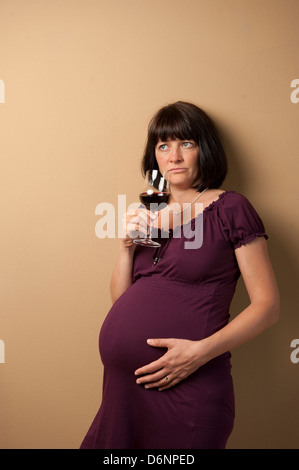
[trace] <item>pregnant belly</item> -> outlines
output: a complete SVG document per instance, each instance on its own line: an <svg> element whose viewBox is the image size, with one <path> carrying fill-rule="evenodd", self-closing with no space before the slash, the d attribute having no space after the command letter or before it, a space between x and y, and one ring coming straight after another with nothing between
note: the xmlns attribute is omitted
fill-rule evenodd
<svg viewBox="0 0 299 470"><path fill-rule="evenodd" d="M144 278L139 280L127 289L123 295L114 303L103 324L100 332L99 343L101 359L105 367L115 368L132 371L158 358L165 353L166 349L150 347L146 342L148 338L179 338L196 340L204 338L207 330L207 321L211 300L211 293L208 289L163 279L158 282Z"/></svg>

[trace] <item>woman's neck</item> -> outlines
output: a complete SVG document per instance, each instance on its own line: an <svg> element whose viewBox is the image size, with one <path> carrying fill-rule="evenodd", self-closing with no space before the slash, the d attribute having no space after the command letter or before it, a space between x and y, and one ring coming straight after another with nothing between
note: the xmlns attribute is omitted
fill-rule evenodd
<svg viewBox="0 0 299 470"><path fill-rule="evenodd" d="M186 204L192 202L192 201L199 193L194 188L184 189L176 188L172 188L171 192L170 203L169 201L170 204L175 203L181 204L181 205L185 203Z"/></svg>

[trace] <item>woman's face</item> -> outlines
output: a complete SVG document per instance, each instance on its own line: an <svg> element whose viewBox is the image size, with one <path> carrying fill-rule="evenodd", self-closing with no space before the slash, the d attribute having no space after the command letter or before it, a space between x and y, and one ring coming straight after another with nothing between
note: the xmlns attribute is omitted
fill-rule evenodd
<svg viewBox="0 0 299 470"><path fill-rule="evenodd" d="M158 142L155 148L155 153L160 172L163 175L166 171L165 176L170 178L172 186L184 189L191 188L198 179L199 168L198 167L198 158L199 146L192 140L182 140L177 139L173 140L159 141Z"/></svg>

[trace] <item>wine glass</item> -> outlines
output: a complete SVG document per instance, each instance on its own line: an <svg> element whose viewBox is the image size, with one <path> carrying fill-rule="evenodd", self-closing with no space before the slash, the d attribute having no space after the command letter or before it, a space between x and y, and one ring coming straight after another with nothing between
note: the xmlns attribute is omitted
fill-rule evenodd
<svg viewBox="0 0 299 470"><path fill-rule="evenodd" d="M169 200L170 196L169 182L164 175L162 176L158 169L153 169L146 172L146 185L142 193L140 193L139 198L142 204L148 209L154 212L161 210L166 206ZM135 244L144 246L149 247L158 247L162 245L158 242L151 239L150 229L148 226L147 235L143 238L139 238L132 240Z"/></svg>

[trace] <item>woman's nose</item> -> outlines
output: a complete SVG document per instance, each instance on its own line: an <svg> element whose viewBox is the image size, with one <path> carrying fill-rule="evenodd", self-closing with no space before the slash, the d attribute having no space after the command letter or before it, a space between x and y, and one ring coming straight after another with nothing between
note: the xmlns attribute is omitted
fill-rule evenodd
<svg viewBox="0 0 299 470"><path fill-rule="evenodd" d="M170 160L171 162L175 162L183 160L182 159L182 155L179 147L174 147L171 149Z"/></svg>

